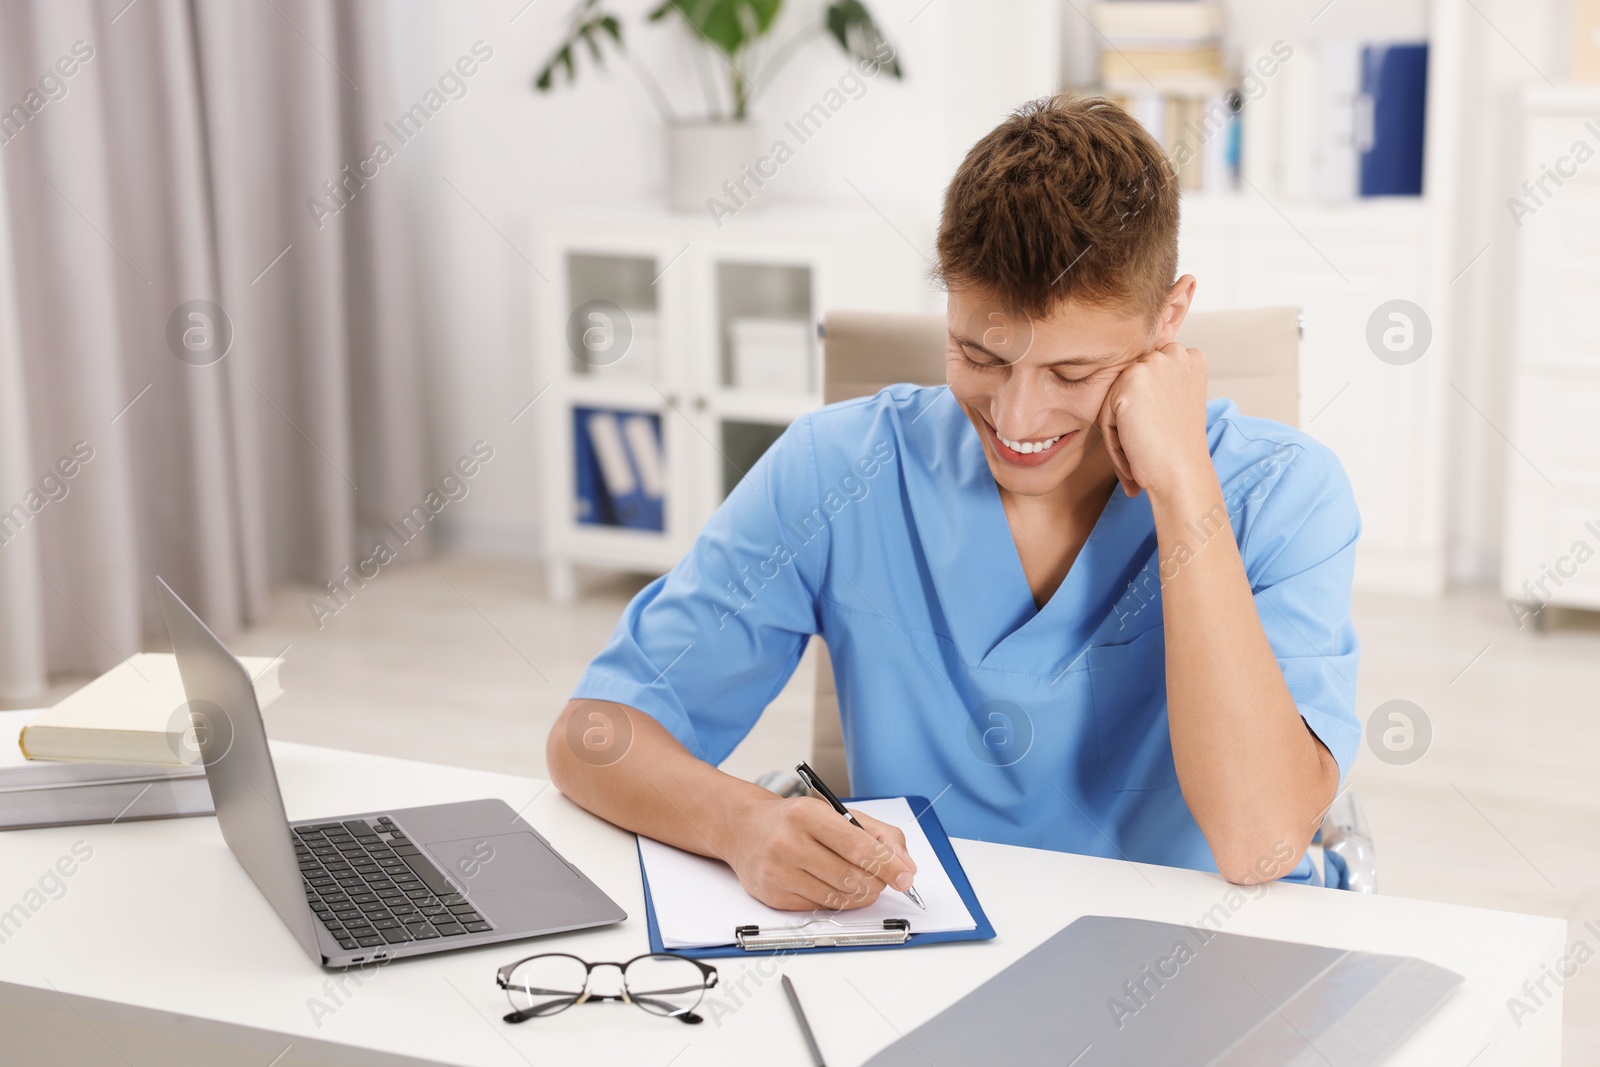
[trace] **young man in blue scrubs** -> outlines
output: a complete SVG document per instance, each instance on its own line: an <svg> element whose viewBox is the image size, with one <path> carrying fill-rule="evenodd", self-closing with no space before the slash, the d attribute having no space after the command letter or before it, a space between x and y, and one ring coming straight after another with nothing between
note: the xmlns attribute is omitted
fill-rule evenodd
<svg viewBox="0 0 1600 1067"><path fill-rule="evenodd" d="M929 796L950 835L1217 871L1235 883L1314 878L1305 850L1356 754L1361 730L1354 709L1358 645L1348 612L1359 515L1335 456L1307 435L1206 398L1206 356L1173 343L1196 291L1193 276L1176 277L1179 188L1162 150L1126 112L1100 99L1061 98L1027 105L973 147L948 188L938 240L939 274L948 291L947 387L892 386L872 397L827 406L795 422L737 485L678 566L634 597L548 739L551 777L572 800L622 827L728 862L751 894L772 906L800 910L862 905L916 875L897 830L863 816L860 831L815 798L783 798L716 770L791 676L811 635L826 639L836 677L854 793Z"/></svg>

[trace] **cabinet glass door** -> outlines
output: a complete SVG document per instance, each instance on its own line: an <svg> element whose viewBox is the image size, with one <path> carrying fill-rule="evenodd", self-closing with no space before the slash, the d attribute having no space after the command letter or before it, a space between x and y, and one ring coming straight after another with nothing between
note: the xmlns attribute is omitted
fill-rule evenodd
<svg viewBox="0 0 1600 1067"><path fill-rule="evenodd" d="M742 262L718 262L716 269L717 312L720 382L725 389L795 395L818 391L812 270L806 266Z"/></svg>
<svg viewBox="0 0 1600 1067"><path fill-rule="evenodd" d="M592 542L624 555L645 550L652 561L670 548L664 540L654 548L616 540L668 533L675 525L669 466L675 442L669 425L671 378L660 317L659 256L630 250L574 249L564 255L563 350L562 429L570 448L565 499L573 529L612 541Z"/></svg>
<svg viewBox="0 0 1600 1067"><path fill-rule="evenodd" d="M715 351L712 403L715 427L713 431L721 455L720 475L710 487L713 506L724 498L793 420L820 403L819 347L816 335L816 266L803 255L783 262L733 258L719 256L710 275L714 290L712 322Z"/></svg>
<svg viewBox="0 0 1600 1067"><path fill-rule="evenodd" d="M655 277L657 268L654 257L573 252L567 256L567 278L569 302L566 336L572 374L591 378L655 382L662 378L662 348Z"/></svg>

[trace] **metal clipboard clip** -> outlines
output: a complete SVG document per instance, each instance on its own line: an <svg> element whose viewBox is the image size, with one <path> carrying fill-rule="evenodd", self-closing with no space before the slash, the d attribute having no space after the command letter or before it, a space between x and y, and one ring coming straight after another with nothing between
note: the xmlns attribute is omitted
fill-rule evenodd
<svg viewBox="0 0 1600 1067"><path fill-rule="evenodd" d="M755 925L736 926L735 939L740 948L749 951L781 949L795 949L902 944L911 936L910 923L904 919L885 919L878 922L843 923L831 918L816 918L801 923L765 928Z"/></svg>

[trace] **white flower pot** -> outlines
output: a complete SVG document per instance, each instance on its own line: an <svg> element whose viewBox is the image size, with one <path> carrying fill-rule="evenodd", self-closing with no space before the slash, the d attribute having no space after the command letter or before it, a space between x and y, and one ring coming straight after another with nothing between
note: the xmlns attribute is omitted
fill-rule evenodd
<svg viewBox="0 0 1600 1067"><path fill-rule="evenodd" d="M714 197L721 198L723 183L738 180L744 166L753 163L760 154L757 128L750 122L709 121L671 123L667 129L667 199L672 210L688 213L708 211L707 201Z"/></svg>

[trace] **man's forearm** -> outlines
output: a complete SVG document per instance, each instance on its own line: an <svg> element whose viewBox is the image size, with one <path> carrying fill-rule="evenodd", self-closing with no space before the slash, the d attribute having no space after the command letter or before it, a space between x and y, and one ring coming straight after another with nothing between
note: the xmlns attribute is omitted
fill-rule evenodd
<svg viewBox="0 0 1600 1067"><path fill-rule="evenodd" d="M1180 787L1223 872L1233 882L1258 882L1282 876L1302 854L1336 789L1338 770L1333 758L1303 723L1263 629L1214 470L1208 466L1151 500L1158 537L1166 643L1166 667L1170 733Z"/></svg>
<svg viewBox="0 0 1600 1067"><path fill-rule="evenodd" d="M888 884L904 890L911 885L917 868L906 851L903 831L859 812L854 827L816 797L782 798L763 788L724 773L693 756L651 716L616 703L578 699L565 708L546 744L551 778L568 797L590 811L626 829L728 863L748 893L774 908L796 911L851 909L871 904Z"/></svg>
<svg viewBox="0 0 1600 1067"><path fill-rule="evenodd" d="M562 793L589 811L621 827L699 854L726 859L726 843L736 824L758 805L780 799L769 791L725 773L696 758L652 717L614 702L576 699L568 704L547 740L546 755L551 779Z"/></svg>

